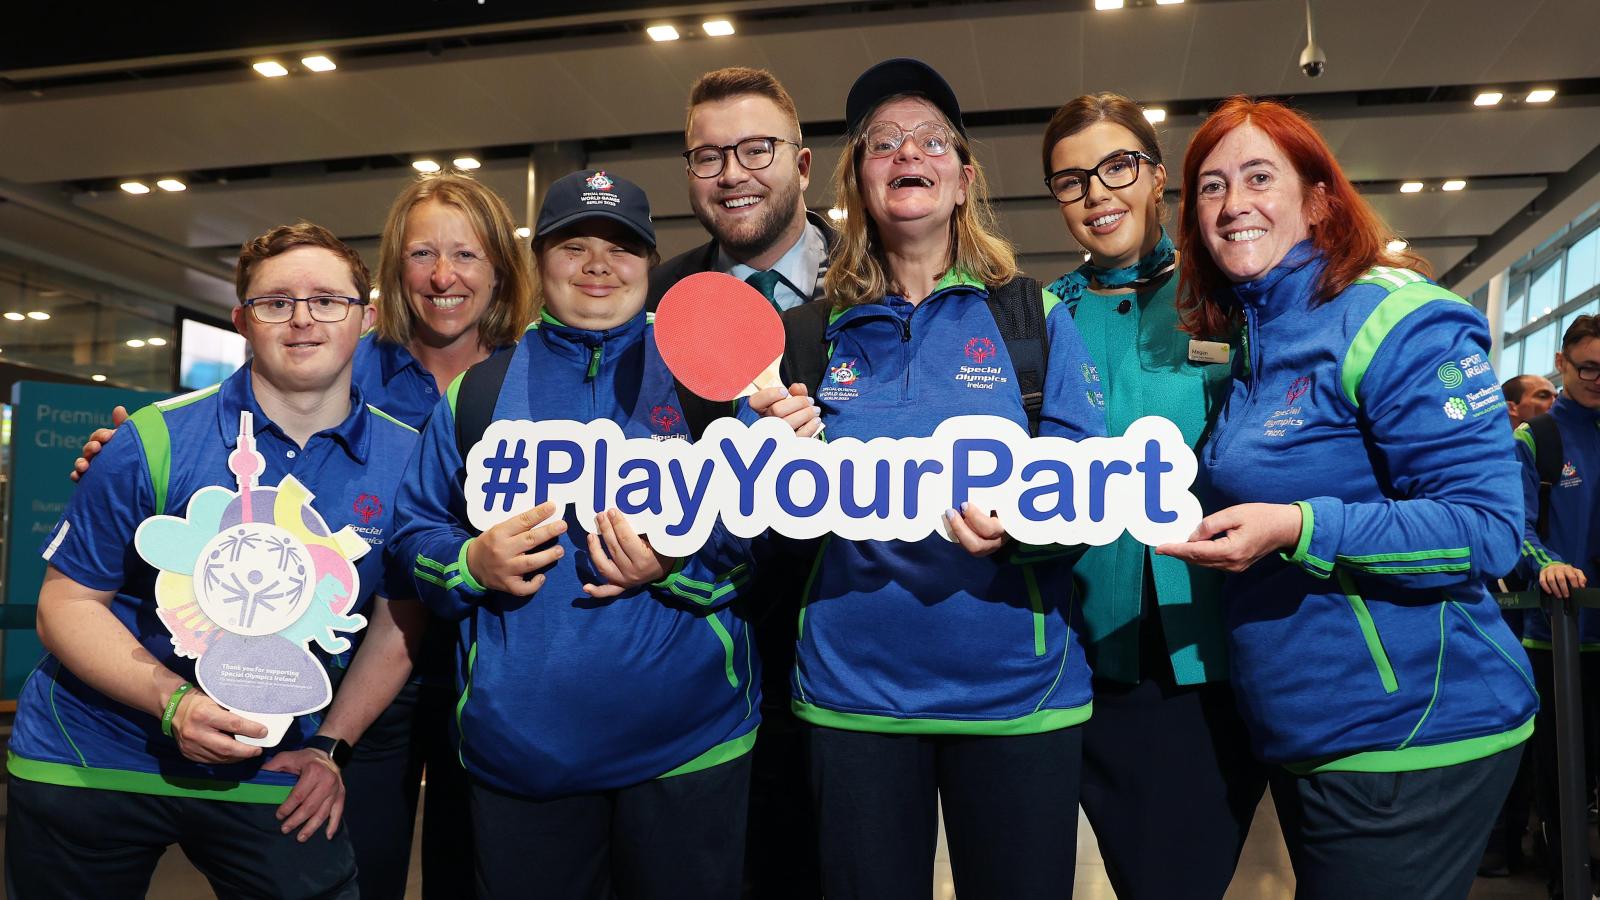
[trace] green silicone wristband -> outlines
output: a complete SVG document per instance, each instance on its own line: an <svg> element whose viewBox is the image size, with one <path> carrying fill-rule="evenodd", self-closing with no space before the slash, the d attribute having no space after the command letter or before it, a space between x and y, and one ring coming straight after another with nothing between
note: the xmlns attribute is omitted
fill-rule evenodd
<svg viewBox="0 0 1600 900"><path fill-rule="evenodd" d="M172 736L172 724L177 710L187 692L193 689L194 685L186 682L173 691L167 702L161 721L161 729L164 736Z"/></svg>

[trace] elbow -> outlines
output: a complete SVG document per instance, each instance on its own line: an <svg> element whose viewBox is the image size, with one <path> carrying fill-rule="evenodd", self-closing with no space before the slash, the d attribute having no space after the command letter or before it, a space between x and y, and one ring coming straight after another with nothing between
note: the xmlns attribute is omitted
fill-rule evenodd
<svg viewBox="0 0 1600 900"><path fill-rule="evenodd" d="M1485 524L1485 530L1479 567L1481 575L1500 576L1513 570L1519 561L1522 532L1518 522L1506 517L1492 516Z"/></svg>

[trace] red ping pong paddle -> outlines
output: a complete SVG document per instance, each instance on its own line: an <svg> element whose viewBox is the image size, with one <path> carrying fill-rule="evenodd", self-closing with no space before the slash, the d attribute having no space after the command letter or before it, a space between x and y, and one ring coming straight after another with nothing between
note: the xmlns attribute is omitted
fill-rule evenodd
<svg viewBox="0 0 1600 900"><path fill-rule="evenodd" d="M761 293L738 278L719 272L702 272L685 277L666 292L655 311L654 334L661 357L678 381L698 396L722 403L750 395L768 387L784 387L777 373L785 344L784 326L775 308Z"/></svg>

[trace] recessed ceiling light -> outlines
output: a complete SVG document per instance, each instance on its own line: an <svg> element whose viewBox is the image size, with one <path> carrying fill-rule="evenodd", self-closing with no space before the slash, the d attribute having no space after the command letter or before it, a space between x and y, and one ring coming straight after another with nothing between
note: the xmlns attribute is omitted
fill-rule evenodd
<svg viewBox="0 0 1600 900"><path fill-rule="evenodd" d="M477 158L469 156L463 156L455 158L452 162L452 165L459 170L468 171L475 170L481 167L481 163Z"/></svg>
<svg viewBox="0 0 1600 900"><path fill-rule="evenodd" d="M170 192L180 192L186 190L186 184L180 180L168 178L169 179L162 179L157 182L157 186L163 190Z"/></svg>
<svg viewBox="0 0 1600 900"><path fill-rule="evenodd" d="M1482 107L1487 106L1491 106L1499 104L1503 98L1502 92L1482 92L1475 97L1474 105Z"/></svg>
<svg viewBox="0 0 1600 900"><path fill-rule="evenodd" d="M1445 191L1458 191L1463 190L1466 186L1466 181L1461 179L1452 179L1446 181L1441 185L1441 189Z"/></svg>
<svg viewBox="0 0 1600 900"><path fill-rule="evenodd" d="M523 239L529 239L532 235L532 229L526 226L522 226L515 229L516 236Z"/></svg>
<svg viewBox="0 0 1600 900"><path fill-rule="evenodd" d="M253 64L253 69L263 76L270 78L282 77L288 74L288 70L280 63L276 61L264 61Z"/></svg>
<svg viewBox="0 0 1600 900"><path fill-rule="evenodd" d="M104 382L107 380L107 376L103 374L91 374L91 380L97 382Z"/></svg>
<svg viewBox="0 0 1600 900"><path fill-rule="evenodd" d="M5 319L13 321L22 321L26 318L23 314L15 312L7 312L3 314Z"/></svg>
<svg viewBox="0 0 1600 900"><path fill-rule="evenodd" d="M440 166L436 161L429 159L419 159L412 163L413 168L419 172L426 173L434 173L440 171Z"/></svg>
<svg viewBox="0 0 1600 900"><path fill-rule="evenodd" d="M1418 193L1422 191L1424 187L1424 183L1417 181L1409 181L1401 184L1400 189L1401 193L1411 194L1412 193Z"/></svg>
<svg viewBox="0 0 1600 900"><path fill-rule="evenodd" d="M1157 5L1177 5L1183 3L1185 0L1156 0Z"/></svg>
<svg viewBox="0 0 1600 900"><path fill-rule="evenodd" d="M1166 109L1158 107L1151 107L1143 110L1143 114L1148 121L1153 124L1159 124L1165 121L1167 114Z"/></svg>
<svg viewBox="0 0 1600 900"><path fill-rule="evenodd" d="M1406 250L1409 246L1408 242L1402 239L1396 238L1389 241L1386 248L1392 253L1398 253Z"/></svg>
<svg viewBox="0 0 1600 900"><path fill-rule="evenodd" d="M1533 103L1544 103L1550 101L1556 94L1555 89L1541 88L1530 91L1526 97L1526 102Z"/></svg>
<svg viewBox="0 0 1600 900"><path fill-rule="evenodd" d="M1095 8L1098 10L1122 9L1124 5L1124 0L1095 0Z"/></svg>
<svg viewBox="0 0 1600 900"><path fill-rule="evenodd" d="M128 347L136 349L144 347L146 343L143 339L130 339L125 342Z"/></svg>
<svg viewBox="0 0 1600 900"><path fill-rule="evenodd" d="M729 20L721 19L716 20L708 20L702 23L702 29L704 34L715 37L728 36L732 35L736 32L733 25Z"/></svg>
<svg viewBox="0 0 1600 900"><path fill-rule="evenodd" d="M147 340L147 344L158 347L167 345L167 340L160 337L153 337Z"/></svg>
<svg viewBox="0 0 1600 900"><path fill-rule="evenodd" d="M676 28L671 25L655 25L647 27L646 31L649 37L658 42L663 42L677 40L680 36Z"/></svg>
<svg viewBox="0 0 1600 900"><path fill-rule="evenodd" d="M41 311L31 311L27 313L27 318L39 321L48 321L51 317L49 314Z"/></svg>
<svg viewBox="0 0 1600 900"><path fill-rule="evenodd" d="M128 181L120 184L121 189L128 193L137 195L142 194L146 194L150 192L150 188L142 182L136 181Z"/></svg>
<svg viewBox="0 0 1600 900"><path fill-rule="evenodd" d="M306 68L314 72L320 73L335 70L337 66L331 59L324 55L313 55L301 58L301 64Z"/></svg>

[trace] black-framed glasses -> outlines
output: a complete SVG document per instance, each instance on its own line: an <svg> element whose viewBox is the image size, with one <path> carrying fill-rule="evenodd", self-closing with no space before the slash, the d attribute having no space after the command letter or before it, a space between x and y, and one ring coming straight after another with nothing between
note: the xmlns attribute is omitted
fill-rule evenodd
<svg viewBox="0 0 1600 900"><path fill-rule="evenodd" d="M752 171L764 169L772 164L779 144L789 144L799 148L800 144L794 141L773 136L746 138L733 145L718 146L706 145L693 148L683 153L689 172L696 177L705 179L719 176L724 170L728 154L732 153L742 168Z"/></svg>
<svg viewBox="0 0 1600 900"><path fill-rule="evenodd" d="M908 138L925 156L943 156L954 146L951 131L940 122L922 122L908 132L894 122L879 122L868 128L864 135L863 146L868 156L883 157L896 153Z"/></svg>
<svg viewBox="0 0 1600 900"><path fill-rule="evenodd" d="M1107 189L1116 190L1132 185L1138 178L1141 159L1153 165L1159 164L1156 160L1141 151L1119 150L1108 156L1091 169L1077 168L1062 169L1049 175L1045 180L1048 189L1057 201L1063 204L1073 203L1086 196L1091 178L1098 178Z"/></svg>
<svg viewBox="0 0 1600 900"><path fill-rule="evenodd" d="M305 298L296 298L283 295L268 295L244 300L241 305L250 311L256 321L262 324L282 324L292 320L296 303L305 303L312 319L317 322L329 324L342 322L346 319L352 306L365 306L369 301L361 298L332 295L316 295Z"/></svg>
<svg viewBox="0 0 1600 900"><path fill-rule="evenodd" d="M1575 365L1574 363L1573 367L1578 378L1583 381L1587 381L1591 382L1600 380L1600 366L1590 365Z"/></svg>

